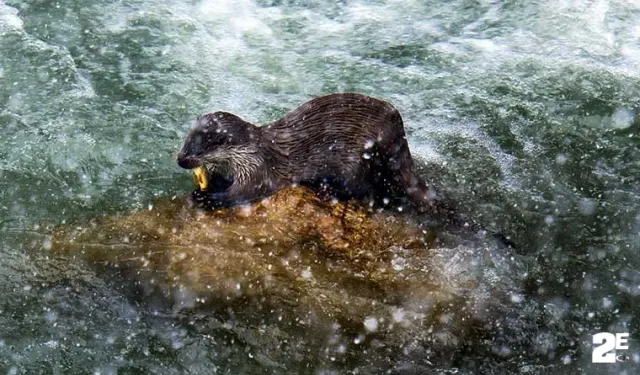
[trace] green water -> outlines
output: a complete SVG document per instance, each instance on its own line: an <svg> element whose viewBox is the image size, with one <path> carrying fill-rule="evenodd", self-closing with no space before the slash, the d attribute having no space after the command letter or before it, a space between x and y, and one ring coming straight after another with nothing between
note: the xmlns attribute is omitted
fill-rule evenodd
<svg viewBox="0 0 640 375"><path fill-rule="evenodd" d="M0 372L12 373L246 373L330 373L360 369L360 373L448 373L637 373L640 368L640 237L640 4L631 0L472 1L213 1L7 1L0 1ZM389 350L386 358L372 358L365 347L356 360L334 362L307 348L283 347L275 340L258 359L249 357L256 345L249 338L261 329L233 321L234 330L223 324L208 331L194 323L206 311L183 317L133 301L108 280L81 262L57 263L26 250L29 241L38 241L39 224L77 222L145 207L159 197L187 194L192 187L190 176L175 165L174 156L197 115L219 109L234 112L252 122L267 123L312 97L338 91L362 92L391 101L403 113L413 155L422 163L424 177L438 186L466 214L507 234L519 245L514 256L527 268L526 274L511 274L497 265L485 265L498 281L517 278L521 292L492 328L492 342L475 343L445 358L423 361L401 353L425 343L402 342ZM631 333L628 363L591 365L591 335L603 331Z"/></svg>

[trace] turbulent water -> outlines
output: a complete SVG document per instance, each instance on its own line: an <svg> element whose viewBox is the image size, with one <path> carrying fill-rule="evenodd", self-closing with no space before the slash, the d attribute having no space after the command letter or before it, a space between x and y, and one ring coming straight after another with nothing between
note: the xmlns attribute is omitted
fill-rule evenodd
<svg viewBox="0 0 640 375"><path fill-rule="evenodd" d="M633 0L560 0L538 1L323 0L83 1L0 1L0 372L21 373L299 373L424 373L638 373L640 368L640 113L640 2ZM391 101L403 114L413 155L421 164L422 174L467 215L510 236L518 246L511 256L518 268L488 260L482 265L487 285L506 285L515 293L503 303L505 313L488 329L492 334L441 359L426 353L423 362L406 341L379 351L374 341L350 344L348 360L311 349L327 345L288 346L275 339L263 349L250 338L265 328L202 310L196 315L153 308L122 293L112 280L81 261L54 262L39 231L44 224L80 223L92 218L145 208L159 198L185 195L193 187L189 174L177 168L174 155L196 116L214 110L232 111L252 122L267 123L314 96L343 91L364 93ZM601 331L631 333L627 362L591 365L592 335ZM215 329L203 330L197 319L205 313L222 321ZM298 339L320 340L300 328ZM31 249L42 242L45 252Z"/></svg>

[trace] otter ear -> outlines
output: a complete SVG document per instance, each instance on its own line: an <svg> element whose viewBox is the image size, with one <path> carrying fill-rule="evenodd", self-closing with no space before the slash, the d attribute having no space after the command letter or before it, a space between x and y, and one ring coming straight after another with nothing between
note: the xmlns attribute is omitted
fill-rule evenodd
<svg viewBox="0 0 640 375"><path fill-rule="evenodd" d="M234 114L227 112L219 111L212 114L206 116L211 116L220 126L227 128L249 128L254 127L254 125L244 120L238 116Z"/></svg>
<svg viewBox="0 0 640 375"><path fill-rule="evenodd" d="M254 125L246 121L234 114L226 112L219 111L212 113L206 114L197 118L196 120L195 127L205 131L208 128L220 128L224 130L238 129L255 127Z"/></svg>
<svg viewBox="0 0 640 375"><path fill-rule="evenodd" d="M197 129L203 131L208 131L209 129L210 128L215 127L218 125L218 121L216 120L215 113L210 113L197 117L197 118L194 125L194 130Z"/></svg>

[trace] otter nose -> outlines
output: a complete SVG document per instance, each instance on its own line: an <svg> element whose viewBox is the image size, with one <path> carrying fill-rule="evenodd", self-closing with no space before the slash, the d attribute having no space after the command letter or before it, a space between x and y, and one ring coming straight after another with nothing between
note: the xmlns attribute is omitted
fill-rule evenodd
<svg viewBox="0 0 640 375"><path fill-rule="evenodd" d="M185 169L193 169L201 166L202 165L202 161L198 158L190 156L178 155L177 161L179 166Z"/></svg>

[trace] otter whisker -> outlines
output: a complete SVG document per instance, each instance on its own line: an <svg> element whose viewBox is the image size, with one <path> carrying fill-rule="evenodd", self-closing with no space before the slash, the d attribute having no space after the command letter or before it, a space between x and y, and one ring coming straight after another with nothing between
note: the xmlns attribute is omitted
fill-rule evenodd
<svg viewBox="0 0 640 375"><path fill-rule="evenodd" d="M213 153L209 154L202 158L203 162L210 168L215 171L224 175L231 176L236 181L241 184L247 182L251 177L257 173L259 168L264 162L255 149L242 149L226 147L217 150Z"/></svg>

